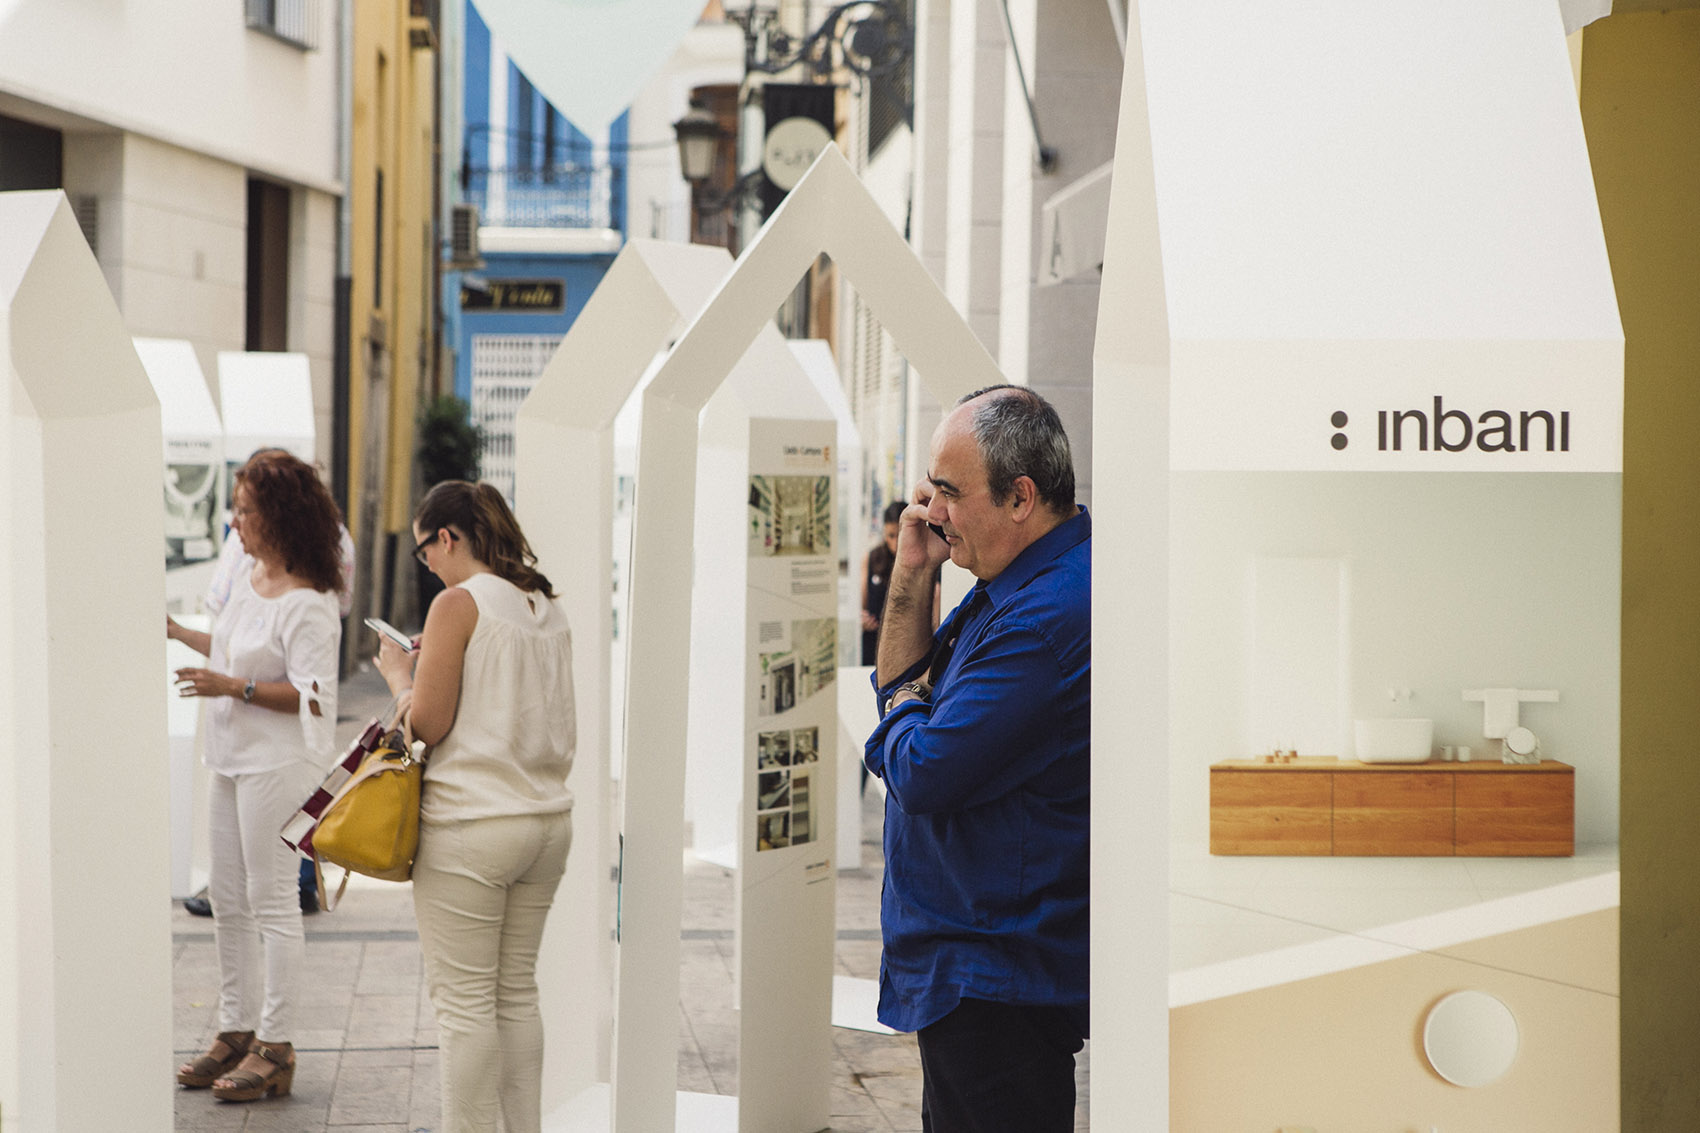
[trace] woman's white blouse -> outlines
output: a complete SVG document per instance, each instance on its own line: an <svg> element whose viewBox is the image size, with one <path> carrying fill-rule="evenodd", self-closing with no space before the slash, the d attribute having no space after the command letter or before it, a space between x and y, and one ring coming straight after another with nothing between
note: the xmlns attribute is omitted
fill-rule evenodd
<svg viewBox="0 0 1700 1133"><path fill-rule="evenodd" d="M574 799L566 784L576 748L576 714L573 688L571 634L564 611L538 592L525 592L493 573L479 572L459 585L476 603L479 617L464 654L458 703L451 729L430 752L424 778L422 818L427 824L522 814L546 814L570 810Z"/></svg>
<svg viewBox="0 0 1700 1133"><path fill-rule="evenodd" d="M297 587L271 599L258 595L251 586L252 558L242 562L227 601L214 623L209 668L244 681L291 683L300 694L299 710L293 715L242 702L240 697L215 698L207 706L204 762L208 768L225 776L275 770L301 760L326 768L334 753L340 625L337 594Z"/></svg>

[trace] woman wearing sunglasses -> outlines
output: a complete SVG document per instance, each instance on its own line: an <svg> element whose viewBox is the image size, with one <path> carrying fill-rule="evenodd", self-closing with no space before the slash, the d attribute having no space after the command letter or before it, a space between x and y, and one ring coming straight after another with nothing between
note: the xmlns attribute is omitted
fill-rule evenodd
<svg viewBox="0 0 1700 1133"><path fill-rule="evenodd" d="M543 927L564 869L571 838L572 796L566 786L576 742L570 630L548 581L500 492L488 484L449 480L430 489L413 521L417 557L447 588L432 601L416 653L384 639L376 664L409 717L414 736L432 745L424 776L419 847L413 870L414 901L429 989L438 1020L443 1129L457 1133L496 1129L498 1111L507 1133L537 1133L541 1119L542 1029L534 967Z"/></svg>

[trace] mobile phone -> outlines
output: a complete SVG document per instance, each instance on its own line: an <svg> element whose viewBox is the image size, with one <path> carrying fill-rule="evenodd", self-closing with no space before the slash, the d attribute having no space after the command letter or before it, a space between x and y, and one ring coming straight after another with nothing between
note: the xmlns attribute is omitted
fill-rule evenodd
<svg viewBox="0 0 1700 1133"><path fill-rule="evenodd" d="M373 617L364 619L366 625L384 637L389 639L408 652L413 652L416 648L412 639L389 623L381 619Z"/></svg>
<svg viewBox="0 0 1700 1133"><path fill-rule="evenodd" d="M940 540L948 542L948 540L941 525L928 522L926 525Z"/></svg>

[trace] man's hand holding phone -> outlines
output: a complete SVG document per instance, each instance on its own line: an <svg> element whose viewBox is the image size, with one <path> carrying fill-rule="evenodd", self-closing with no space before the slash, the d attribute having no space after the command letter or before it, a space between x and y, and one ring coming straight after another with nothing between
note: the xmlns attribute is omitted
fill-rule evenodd
<svg viewBox="0 0 1700 1133"><path fill-rule="evenodd" d="M951 549L942 528L928 520L930 504L936 490L929 480L923 479L915 487L912 504L902 514L896 558L897 567L918 570L932 570L951 558Z"/></svg>

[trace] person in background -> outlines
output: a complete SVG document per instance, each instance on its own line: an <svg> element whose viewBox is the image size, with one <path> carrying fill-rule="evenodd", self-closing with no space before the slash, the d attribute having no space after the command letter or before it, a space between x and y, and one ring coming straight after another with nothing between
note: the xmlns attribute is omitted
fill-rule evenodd
<svg viewBox="0 0 1700 1133"><path fill-rule="evenodd" d="M207 613L216 616L228 599L236 574L246 567L245 561L248 557L238 532L233 528L227 531L202 603ZM355 551L351 534L345 524L339 523L340 578L337 592L340 618L346 620L352 611L355 568ZM298 877L301 909L304 914L316 914L319 910L317 878L311 859L302 859ZM210 902L204 894L184 899L184 908L193 916L212 916ZM275 448L261 448L253 454L286 452Z"/></svg>
<svg viewBox="0 0 1700 1133"><path fill-rule="evenodd" d="M498 1115L506 1133L537 1133L540 1127L543 1036L535 971L537 950L570 847L573 797L566 784L576 746L571 637L566 617L501 493L490 484L448 480L431 488L414 518L415 555L447 588L432 601L415 654L382 640L377 664L416 737L432 745L424 775L419 846L413 870L414 901L427 980L439 1027L443 1129L455 1133L497 1130Z"/></svg>
<svg viewBox="0 0 1700 1133"><path fill-rule="evenodd" d="M887 784L879 1021L900 1031L916 1031L923 1073L922 1128L938 1133L1067 1133L1074 1128L1074 1058L1088 1032L1089 907L1091 534L1089 516L1074 504L1073 458L1053 407L1028 388L1003 386L978 391L959 402L933 435L929 468L903 515L873 681L883 718L866 743L865 764ZM942 629L934 630L930 577L947 557L979 580Z"/></svg>
<svg viewBox="0 0 1700 1133"><path fill-rule="evenodd" d="M876 664L878 635L890 581L890 574L896 551L900 519L908 504L895 500L884 509L882 524L882 540L866 554L862 576L861 624L862 628L861 665L868 666Z"/></svg>
<svg viewBox="0 0 1700 1133"><path fill-rule="evenodd" d="M313 468L288 453L269 451L254 456L236 475L232 523L246 550L210 634L187 629L167 616L167 636L209 656L208 667L177 670L179 695L213 698L206 711L204 760L209 770L210 893L220 970L219 1034L206 1053L178 1068L177 1081L188 1088L210 1087L221 1100L244 1101L291 1092L296 1056L287 1035L304 947L296 857L277 832L317 785L333 753L340 633L337 610L339 510Z"/></svg>

